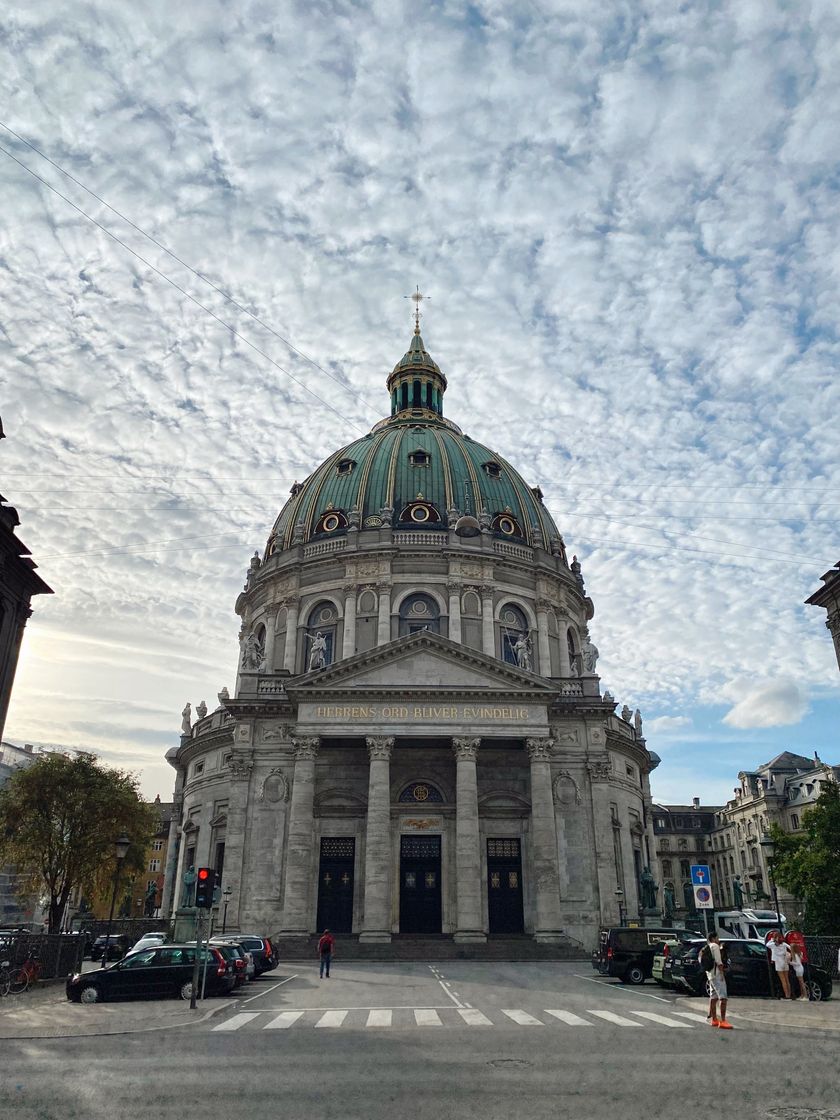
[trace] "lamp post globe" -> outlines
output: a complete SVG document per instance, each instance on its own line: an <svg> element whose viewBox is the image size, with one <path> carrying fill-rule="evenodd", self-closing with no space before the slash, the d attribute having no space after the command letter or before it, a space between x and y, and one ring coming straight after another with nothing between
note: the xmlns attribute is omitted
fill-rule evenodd
<svg viewBox="0 0 840 1120"><path fill-rule="evenodd" d="M103 953L103 966L107 965L110 945L110 938L121 867L129 849L131 842L130 838L123 832L114 842L114 856L115 860L114 881L104 948Z"/></svg>

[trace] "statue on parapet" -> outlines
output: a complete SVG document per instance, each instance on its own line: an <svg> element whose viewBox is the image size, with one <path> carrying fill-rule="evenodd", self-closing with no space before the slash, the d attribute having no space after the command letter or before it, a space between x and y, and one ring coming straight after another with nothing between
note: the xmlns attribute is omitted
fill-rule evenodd
<svg viewBox="0 0 840 1120"><path fill-rule="evenodd" d="M665 917L670 919L674 916L676 908L675 894L673 884L667 883L664 889L664 903Z"/></svg>
<svg viewBox="0 0 840 1120"><path fill-rule="evenodd" d="M182 907L186 908L194 906L195 896L195 884L197 876L194 865L191 864L185 872L182 879L183 884Z"/></svg>
<svg viewBox="0 0 840 1120"><path fill-rule="evenodd" d="M314 636L306 635L306 639L312 643L309 655L308 668L311 671L318 669L325 669L327 666L327 642L325 637L322 632L318 631Z"/></svg>
<svg viewBox="0 0 840 1120"><path fill-rule="evenodd" d="M649 866L645 865L641 872L640 879L641 896L642 908L648 910L655 910L657 905L657 895L658 887Z"/></svg>
<svg viewBox="0 0 840 1120"><path fill-rule="evenodd" d="M582 653L583 670L585 674L594 674L599 655L599 651L592 641L587 633L583 644Z"/></svg>
<svg viewBox="0 0 840 1120"><path fill-rule="evenodd" d="M191 704L187 702L182 712L181 734L187 736L191 735L192 728L191 721Z"/></svg>
<svg viewBox="0 0 840 1120"><path fill-rule="evenodd" d="M264 666L265 657L263 645L255 633L251 632L244 639L241 661L241 667L246 670L255 671L260 672Z"/></svg>
<svg viewBox="0 0 840 1120"><path fill-rule="evenodd" d="M733 888L734 904L737 909L743 909L745 899L743 886L740 875L736 875L733 881Z"/></svg>
<svg viewBox="0 0 840 1120"><path fill-rule="evenodd" d="M196 719L201 720L205 718L207 714L207 703L203 700L196 706Z"/></svg>
<svg viewBox="0 0 840 1120"><path fill-rule="evenodd" d="M527 671L533 672L532 649L532 645L530 637L526 632L522 632L519 636L513 647L518 667Z"/></svg>

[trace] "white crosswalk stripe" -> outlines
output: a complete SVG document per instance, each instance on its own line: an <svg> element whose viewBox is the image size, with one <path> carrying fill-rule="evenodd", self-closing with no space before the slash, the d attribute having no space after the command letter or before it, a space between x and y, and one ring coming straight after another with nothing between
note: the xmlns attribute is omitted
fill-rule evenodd
<svg viewBox="0 0 840 1120"><path fill-rule="evenodd" d="M442 1026L441 1020L436 1011L428 1009L415 1009L414 1014L415 1020L418 1026Z"/></svg>
<svg viewBox="0 0 840 1120"><path fill-rule="evenodd" d="M210 1028L215 1031L234 1032L253 1024L255 1029L277 1030L295 1027L308 1028L358 1029L362 1028L403 1029L428 1026L449 1028L553 1026L557 1029L591 1027L607 1024L614 1027L659 1027L686 1029L705 1024L705 1020L696 1013L673 1010L658 1012L622 1007L623 1014L603 1009L587 1009L577 1013L557 1008L531 1012L520 1009L496 1009L485 1012L475 1008L450 1008L445 1009L423 1008L390 1008L300 1009L281 1012L239 1012ZM266 1015L274 1016L266 1022Z"/></svg>
<svg viewBox="0 0 840 1120"><path fill-rule="evenodd" d="M510 1018L511 1020L519 1025L535 1026L543 1026L543 1023L532 1015L522 1010L507 1010L503 1009L502 1013Z"/></svg>
<svg viewBox="0 0 840 1120"><path fill-rule="evenodd" d="M213 1031L234 1031L238 1029L254 1019L259 1017L259 1012L252 1012L250 1013L242 1013L236 1014L228 1020L213 1027Z"/></svg>
<svg viewBox="0 0 840 1120"><path fill-rule="evenodd" d="M676 1019L669 1018L664 1015L652 1012L632 1009L631 1013L652 1022L672 1028L691 1029L689 1024Z"/></svg>
<svg viewBox="0 0 840 1120"><path fill-rule="evenodd" d="M622 1026L639 1027L643 1025L637 1021L626 1018L609 1011L588 1009L587 1013L602 1019L615 1025Z"/></svg>
<svg viewBox="0 0 840 1120"><path fill-rule="evenodd" d="M568 1011L553 1009L546 1009L545 1013L554 1017L571 1026L593 1026L595 1025L577 1015Z"/></svg>
<svg viewBox="0 0 840 1120"><path fill-rule="evenodd" d="M292 1027L296 1021L300 1019L304 1014L303 1010L293 1012L283 1012L274 1019L267 1023L264 1029L282 1029Z"/></svg>
<svg viewBox="0 0 840 1120"><path fill-rule="evenodd" d="M459 1014L467 1025L472 1026L493 1026L492 1021L480 1011L476 1009L459 1009Z"/></svg>

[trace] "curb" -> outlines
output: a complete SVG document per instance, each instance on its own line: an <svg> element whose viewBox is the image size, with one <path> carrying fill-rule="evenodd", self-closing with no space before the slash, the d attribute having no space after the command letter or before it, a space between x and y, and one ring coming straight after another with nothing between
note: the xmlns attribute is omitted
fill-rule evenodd
<svg viewBox="0 0 840 1120"><path fill-rule="evenodd" d="M5 1034L0 1023L0 1041L6 1042L30 1040L63 1040L75 1038L89 1038L139 1034L171 1029L183 1028L202 1024L226 1008L232 1009L234 1004L221 1003L195 1018L190 1018L183 1021L152 1026L107 1030L85 1031L77 1033L70 1032L57 1034L30 1033Z"/></svg>

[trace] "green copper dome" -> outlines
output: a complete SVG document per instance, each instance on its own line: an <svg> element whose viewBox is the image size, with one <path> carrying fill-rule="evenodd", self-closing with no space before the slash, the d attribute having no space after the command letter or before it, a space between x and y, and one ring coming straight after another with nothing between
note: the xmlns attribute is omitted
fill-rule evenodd
<svg viewBox="0 0 840 1120"><path fill-rule="evenodd" d="M268 548L269 554L306 541L320 540L353 532L377 531L390 524L393 530L445 534L461 513L472 513L493 536L548 549L562 551L561 536L542 502L540 488L529 486L514 468L498 454L464 434L442 415L442 399L447 380L426 350L418 328L409 349L388 377L392 415L375 426L372 432L335 452L301 484L296 483L273 529Z"/></svg>

